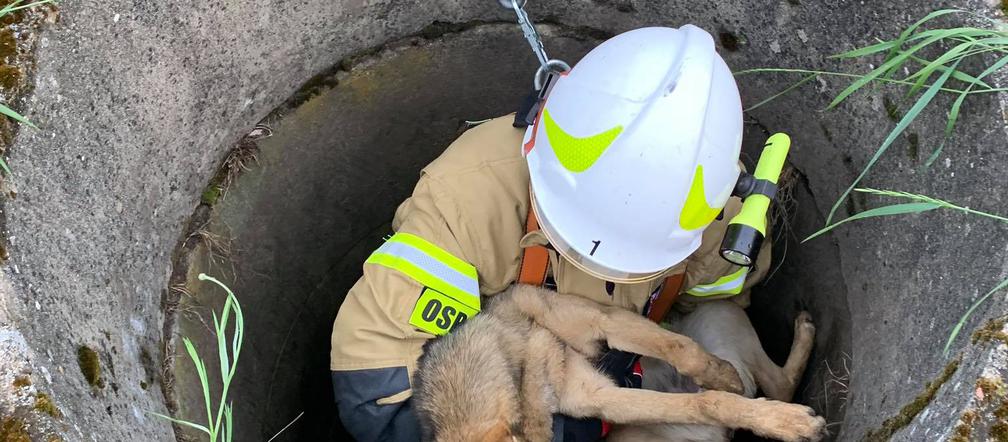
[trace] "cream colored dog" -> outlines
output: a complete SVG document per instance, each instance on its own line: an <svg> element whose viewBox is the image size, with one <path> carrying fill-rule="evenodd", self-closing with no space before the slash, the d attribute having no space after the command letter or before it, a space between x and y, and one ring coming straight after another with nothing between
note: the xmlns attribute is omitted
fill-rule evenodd
<svg viewBox="0 0 1008 442"><path fill-rule="evenodd" d="M664 329L633 312L529 286L518 286L491 298L484 312L460 326L450 334L428 343L414 378L413 399L425 440L498 442L509 441L549 441L552 437L552 414L559 413L576 417L597 417L616 424L643 426L639 431L626 425L613 436L632 439L671 428L652 424L702 425L711 428L744 428L760 435L787 441L808 441L821 439L825 422L808 407L771 400L748 398L734 393L748 390L753 381L740 379L739 373L753 373L757 380L775 388L774 379L758 380L771 370L744 370L753 351L725 352L727 362L706 352L696 341ZM620 388L594 367L592 361L601 355L602 344L667 362L708 390L696 393L669 393L639 389ZM792 370L800 374L797 365L780 369L790 380ZM797 359L807 359L808 352L796 347ZM794 382L777 393L790 395Z"/></svg>
<svg viewBox="0 0 1008 442"><path fill-rule="evenodd" d="M768 398L780 401L790 401L803 372L813 345L815 330L808 312L801 312L794 322L794 338L788 360L783 367L777 366L766 354L744 310L733 302L724 300L701 303L688 315L679 315L674 312L670 318L671 330L691 338L713 355L729 362L735 367L744 385L744 396L754 397L758 386ZM695 425L625 425L616 427L606 440L620 442L661 440L683 442L716 442L729 440L732 432L725 426ZM651 358L643 358L644 377L643 388L659 391L681 391L682 379L673 367L664 361Z"/></svg>

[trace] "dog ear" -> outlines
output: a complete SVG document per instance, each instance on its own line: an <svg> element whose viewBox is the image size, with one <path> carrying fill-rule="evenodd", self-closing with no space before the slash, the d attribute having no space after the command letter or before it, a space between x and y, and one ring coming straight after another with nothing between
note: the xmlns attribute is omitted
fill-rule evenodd
<svg viewBox="0 0 1008 442"><path fill-rule="evenodd" d="M512 442L513 438L509 427L505 421L499 421L487 431L480 440L482 442Z"/></svg>

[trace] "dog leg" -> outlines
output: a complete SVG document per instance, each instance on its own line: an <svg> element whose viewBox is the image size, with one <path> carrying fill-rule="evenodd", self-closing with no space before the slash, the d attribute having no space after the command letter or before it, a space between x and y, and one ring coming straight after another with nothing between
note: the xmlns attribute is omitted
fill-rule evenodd
<svg viewBox="0 0 1008 442"><path fill-rule="evenodd" d="M710 425L747 429L759 435L786 441L813 441L822 438L826 422L806 406L762 399L750 399L734 394L717 391L707 391L700 393L666 393L637 389L620 388L594 369L583 356L568 349L566 376L561 385L560 410L564 414L581 417L595 416L616 424L651 424L664 423Z"/></svg>
<svg viewBox="0 0 1008 442"><path fill-rule="evenodd" d="M525 361L524 372L521 381L522 439L528 441L549 441L553 438L552 415L557 403L557 397L548 380L563 376L563 362L557 358L566 350L547 329L537 328L528 336L527 347L528 357Z"/></svg>
<svg viewBox="0 0 1008 442"><path fill-rule="evenodd" d="M803 311L796 317L794 325L794 338L789 356L784 366L780 367L774 363L761 351L763 357L753 372L754 376L767 397L777 400L790 401L805 369L814 343L815 327L808 312Z"/></svg>
<svg viewBox="0 0 1008 442"><path fill-rule="evenodd" d="M803 372L814 343L815 328L808 313L803 311L794 322L794 339L788 360L784 367L777 366L766 353L744 310L736 304L726 299L700 303L693 312L672 317L671 324L674 331L691 338L712 354L735 364L747 386L747 395L754 395L756 384L761 388L766 396L775 400L790 401Z"/></svg>
<svg viewBox="0 0 1008 442"><path fill-rule="evenodd" d="M706 388L739 393L743 391L743 385L735 368L729 363L712 355L691 339L664 329L641 316L621 308L603 306L576 296L556 294L526 286L517 286L511 297L521 311L539 325L555 334L561 341L589 357L598 354L600 341L604 341L613 348L665 360Z"/></svg>

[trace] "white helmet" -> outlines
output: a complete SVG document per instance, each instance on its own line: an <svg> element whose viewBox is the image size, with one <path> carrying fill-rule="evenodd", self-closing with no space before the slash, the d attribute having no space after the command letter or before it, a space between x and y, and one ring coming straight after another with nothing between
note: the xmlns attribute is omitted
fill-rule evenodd
<svg viewBox="0 0 1008 442"><path fill-rule="evenodd" d="M592 50L570 71L560 76L554 83L534 124L527 129L523 147L530 173L533 207L542 229L555 249L578 267L602 279L617 282L633 282L653 279L685 259L700 246L703 229L715 219L727 202L738 179L742 128L742 109L737 86L728 67L715 50L712 36L698 27L686 25L678 29L657 27L638 29L615 36Z"/></svg>

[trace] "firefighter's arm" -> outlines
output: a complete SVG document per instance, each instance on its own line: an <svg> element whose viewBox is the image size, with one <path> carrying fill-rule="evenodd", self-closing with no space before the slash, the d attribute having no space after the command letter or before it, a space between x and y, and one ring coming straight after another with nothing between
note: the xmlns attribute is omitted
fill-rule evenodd
<svg viewBox="0 0 1008 442"><path fill-rule="evenodd" d="M730 263L720 256L720 245L727 229L728 222L737 214L741 207L741 201L735 197L731 197L725 207L722 216L708 227L704 232L701 247L688 259L686 275L684 301L691 302L728 298L744 307L749 306L749 289L766 277L770 269L772 250L772 233L768 230L767 237L762 243L755 265L751 267L741 267Z"/></svg>
<svg viewBox="0 0 1008 442"><path fill-rule="evenodd" d="M416 440L417 424L410 402L410 374L425 337L404 333L399 324L405 314L397 304L397 298L404 305L420 291L416 284L396 277L393 272L365 267L365 273L346 296L333 327L331 354L331 369L335 399L344 428L358 441L399 441Z"/></svg>
<svg viewBox="0 0 1008 442"><path fill-rule="evenodd" d="M413 196L400 206L393 223L396 233L370 255L363 267L363 275L347 294L334 323L331 344L331 369L335 398L343 425L357 441L396 441L419 440L419 428L411 403L411 378L424 343L429 339L446 331L479 308L479 295L475 269L461 258L460 248L438 208L428 180L422 178Z"/></svg>

